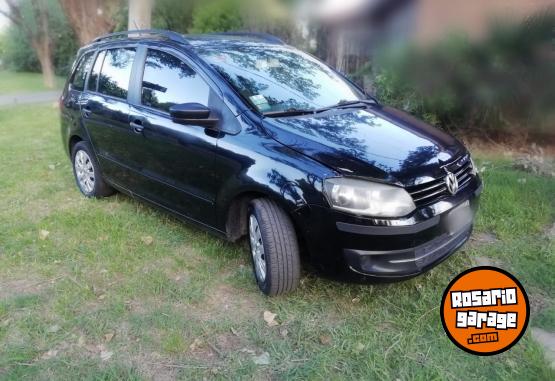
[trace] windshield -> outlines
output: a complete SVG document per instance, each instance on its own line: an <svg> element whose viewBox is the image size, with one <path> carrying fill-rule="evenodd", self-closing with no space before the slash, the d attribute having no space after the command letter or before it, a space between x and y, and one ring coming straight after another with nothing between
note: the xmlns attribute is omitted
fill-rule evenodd
<svg viewBox="0 0 555 381"><path fill-rule="evenodd" d="M338 103L365 99L364 95L355 87L318 60L291 47L254 43L231 43L227 41L221 44L209 44L197 43L196 48L197 53L217 70L231 85L238 92L256 108L261 113L269 114L283 111L304 110L313 110L338 104Z"/></svg>

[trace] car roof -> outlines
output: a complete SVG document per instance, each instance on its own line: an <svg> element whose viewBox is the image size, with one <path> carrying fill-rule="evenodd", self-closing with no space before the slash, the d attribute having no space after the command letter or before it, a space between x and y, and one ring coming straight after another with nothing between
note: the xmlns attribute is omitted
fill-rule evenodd
<svg viewBox="0 0 555 381"><path fill-rule="evenodd" d="M89 44L80 49L77 56L80 57L86 52L92 49L116 47L121 44L144 42L167 43L184 48L189 48L194 52L199 48L216 49L223 46L227 47L232 46L237 47L256 44L262 47L266 47L286 45L282 40L275 36L265 33L243 32L227 32L200 34L182 34L167 30L149 29L147 30L137 30L117 32L98 37Z"/></svg>
<svg viewBox="0 0 555 381"><path fill-rule="evenodd" d="M262 33L240 32L213 33L207 34L198 34L184 35L176 32L165 30L150 30L138 30L119 32L109 34L96 38L88 47L110 42L120 42L118 43L145 41L167 41L187 46L209 45L212 43L216 45L220 45L227 42L234 44L250 44L255 43L277 45L284 45L283 41L273 35Z"/></svg>

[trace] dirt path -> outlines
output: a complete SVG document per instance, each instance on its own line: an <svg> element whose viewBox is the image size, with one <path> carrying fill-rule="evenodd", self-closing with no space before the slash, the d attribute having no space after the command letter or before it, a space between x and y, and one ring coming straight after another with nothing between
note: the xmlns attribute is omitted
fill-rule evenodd
<svg viewBox="0 0 555 381"><path fill-rule="evenodd" d="M42 103L53 102L57 101L60 96L61 90L54 90L52 91L31 92L27 93L19 93L0 95L0 106L6 106L22 104Z"/></svg>

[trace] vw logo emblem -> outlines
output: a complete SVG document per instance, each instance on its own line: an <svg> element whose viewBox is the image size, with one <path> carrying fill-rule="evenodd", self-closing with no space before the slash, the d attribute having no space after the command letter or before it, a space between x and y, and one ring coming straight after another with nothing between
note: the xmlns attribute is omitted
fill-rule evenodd
<svg viewBox="0 0 555 381"><path fill-rule="evenodd" d="M445 183L448 191L453 195L454 195L458 192L459 186L457 178L453 173L449 172L447 172L447 176L445 178Z"/></svg>

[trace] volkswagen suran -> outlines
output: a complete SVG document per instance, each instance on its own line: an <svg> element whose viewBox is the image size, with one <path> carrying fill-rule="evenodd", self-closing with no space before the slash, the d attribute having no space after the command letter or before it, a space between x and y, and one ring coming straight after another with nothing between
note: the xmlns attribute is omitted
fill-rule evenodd
<svg viewBox="0 0 555 381"><path fill-rule="evenodd" d="M183 36L174 32L152 30L117 33L102 37L80 50L60 101L62 112L61 132L79 189L86 197L106 197L117 190L159 207L231 241L248 236L254 276L262 292L271 296L290 292L298 286L302 261L324 274L356 280L402 280L421 274L447 258L469 239L482 185L469 153L457 139L405 113L380 103L331 67L269 35L239 33Z"/></svg>

